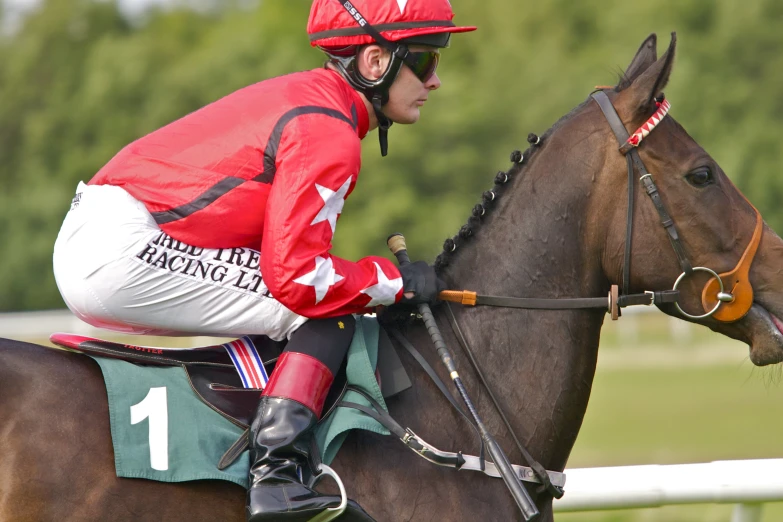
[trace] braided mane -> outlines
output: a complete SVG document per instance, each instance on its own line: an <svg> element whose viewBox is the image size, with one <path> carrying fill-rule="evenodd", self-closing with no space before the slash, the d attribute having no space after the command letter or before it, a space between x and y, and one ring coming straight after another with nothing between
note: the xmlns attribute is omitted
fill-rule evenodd
<svg viewBox="0 0 783 522"><path fill-rule="evenodd" d="M445 240L442 251L437 257L434 263L435 270L439 273L449 264L452 255L460 245L467 241L473 234L475 229L481 224L482 217L493 208L493 204L496 200L505 190L509 181L516 177L522 172L525 161L529 159L535 148L539 147L542 142L541 138L533 133L529 133L527 140L531 145L523 152L516 150L511 153L510 160L514 165L507 171L500 171L495 175L493 188L482 193L482 201L474 206L466 224L462 226L457 234Z"/></svg>
<svg viewBox="0 0 783 522"><path fill-rule="evenodd" d="M513 164L508 171L500 171L495 175L493 188L482 193L482 201L474 206L466 224L462 226L456 235L446 239L443 245L443 251L437 256L433 265L437 273L442 273L443 269L449 265L451 258L458 248L473 236L475 230L481 223L482 217L493 208L493 204L506 189L508 183L520 175L530 158L543 144L544 140L573 115L585 106L591 100L589 98L562 117L548 130L541 137L533 133L528 134L527 140L530 145L524 152L516 150L511 153L510 160Z"/></svg>

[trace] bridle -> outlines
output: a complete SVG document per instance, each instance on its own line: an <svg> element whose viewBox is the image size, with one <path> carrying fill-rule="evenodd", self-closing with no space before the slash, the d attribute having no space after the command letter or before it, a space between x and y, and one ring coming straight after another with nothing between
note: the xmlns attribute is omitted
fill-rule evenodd
<svg viewBox="0 0 783 522"><path fill-rule="evenodd" d="M665 207L651 173L646 168L637 150L639 145L666 116L671 106L669 101L661 97L655 101L659 109L630 136L606 93L601 89L590 95L602 111L619 143L619 152L626 157L628 169L628 199L622 287L613 284L607 297L581 298L527 298L481 295L471 291L445 291L440 293L439 299L470 306L481 305L500 307L535 309L582 309L597 308L606 309L614 321L619 317L621 308L634 305L673 304L681 315L689 319L696 320L712 317L718 321L727 323L737 321L747 314L753 302L753 291L749 277L750 268L759 245L763 229L763 221L759 212L751 205L756 214L756 224L752 238L734 269L720 274L709 268L701 266L693 267L685 251L673 220ZM637 171L639 175L638 180L652 201L682 270L671 290L647 291L637 294L629 294L630 284L635 185L634 178ZM702 291L702 304L706 312L699 316L684 311L678 302L680 285L686 277L691 276L695 272L703 272L712 276Z"/></svg>
<svg viewBox="0 0 783 522"><path fill-rule="evenodd" d="M665 117L672 105L664 98L656 99L658 110L640 127L630 137L611 102L603 90L598 90L591 95L601 109L620 145L619 150L626 157L628 168L628 202L626 236L623 269L623 294L627 293L630 286L631 256L631 246L633 226L634 180L635 170L639 173L639 181L654 204L683 272L675 281L672 290L676 291L683 280L697 271L705 272L713 276L702 291L702 303L706 312L700 315L693 315L684 311L676 300L673 304L681 314L690 319L702 319L712 316L717 320L723 322L734 322L745 316L753 303L753 292L749 277L749 270L760 242L763 224L760 213L753 207L757 217L754 233L740 260L733 270L720 274L707 267L693 267L688 259L673 221L664 205L652 176L647 170L639 155L637 148L641 142Z"/></svg>

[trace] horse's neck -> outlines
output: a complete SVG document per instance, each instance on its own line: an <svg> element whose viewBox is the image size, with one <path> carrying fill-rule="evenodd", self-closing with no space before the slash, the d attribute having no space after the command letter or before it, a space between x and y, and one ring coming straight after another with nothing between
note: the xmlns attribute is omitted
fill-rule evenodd
<svg viewBox="0 0 783 522"><path fill-rule="evenodd" d="M590 176L573 172L579 162L569 166L555 150L536 159L506 193L472 240L463 246L447 271L447 278L454 287L474 290L481 294L527 297L593 297L604 295L606 285L594 247L586 244L588 236ZM518 436L536 458L551 468L563 469L585 412L594 373L603 311L550 311L518 310L481 307L470 309L453 307L459 322L488 380L506 411ZM479 408L497 420L494 407L483 399ZM469 363L460 350L457 359L464 373ZM446 325L445 308L437 313Z"/></svg>

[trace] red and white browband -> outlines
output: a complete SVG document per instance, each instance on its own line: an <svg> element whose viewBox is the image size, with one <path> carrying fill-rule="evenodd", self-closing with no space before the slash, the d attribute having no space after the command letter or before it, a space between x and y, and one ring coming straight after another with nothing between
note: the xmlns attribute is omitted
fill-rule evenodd
<svg viewBox="0 0 783 522"><path fill-rule="evenodd" d="M650 118L631 135L621 149L626 151L633 147L637 147L643 139L649 135L651 131L655 128L666 115L670 109L671 105L667 99L665 99L661 102L656 102L658 109Z"/></svg>

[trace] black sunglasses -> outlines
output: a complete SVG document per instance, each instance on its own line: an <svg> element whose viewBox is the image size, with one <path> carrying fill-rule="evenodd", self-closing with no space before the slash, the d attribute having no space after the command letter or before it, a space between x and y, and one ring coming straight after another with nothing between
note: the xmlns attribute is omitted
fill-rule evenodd
<svg viewBox="0 0 783 522"><path fill-rule="evenodd" d="M434 51L427 51L417 52L409 51L405 57L404 62L421 81L425 83L431 78L436 71L439 61L440 53L436 50Z"/></svg>

